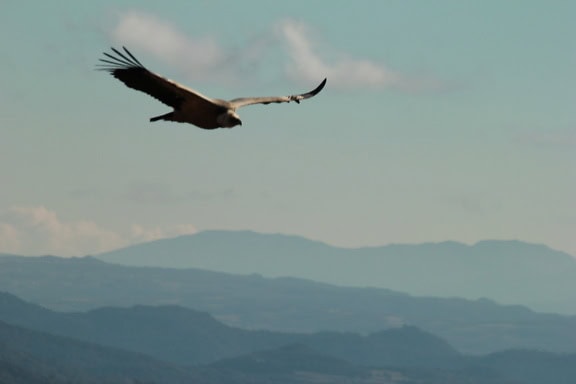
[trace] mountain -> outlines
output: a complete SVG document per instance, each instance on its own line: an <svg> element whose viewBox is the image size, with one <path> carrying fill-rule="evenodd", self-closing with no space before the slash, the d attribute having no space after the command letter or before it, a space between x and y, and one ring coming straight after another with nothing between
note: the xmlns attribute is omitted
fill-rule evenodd
<svg viewBox="0 0 576 384"><path fill-rule="evenodd" d="M365 374L366 370L345 360L333 357L320 352L304 344L290 344L274 349L254 352L250 354L221 360L210 365L213 368L220 371L234 371L252 375L273 374L275 375L292 373L296 371L301 371L314 372L317 374L323 374L353 377Z"/></svg>
<svg viewBox="0 0 576 384"><path fill-rule="evenodd" d="M257 273L267 277L288 276L347 286L368 286L386 288L411 294L441 297L461 297L471 299L488 298L506 304L520 304L539 311L576 314L576 259L568 254L551 249L545 246L514 241L481 241L471 246L455 242L430 243L414 245L392 245L351 249L335 247L300 237L275 234L263 234L247 231L206 231L196 234L144 243L98 255L101 260L125 265L182 268L197 268L237 274Z"/></svg>
<svg viewBox="0 0 576 384"><path fill-rule="evenodd" d="M138 353L129 352L36 331L8 324L0 320L0 382L5 384L104 384L140 383L175 384L192 382L197 379L192 373L181 367L158 361Z"/></svg>
<svg viewBox="0 0 576 384"><path fill-rule="evenodd" d="M75 333L82 338L100 339L101 343L93 343L0 322L0 381L4 384L100 384L142 383L175 384L195 382L210 384L240 384L289 383L310 384L324 382L339 384L371 384L375 383L406 384L438 384L457 383L480 384L539 384L543 382L573 383L576 378L576 354L561 354L530 350L508 350L481 356L463 356L439 338L413 327L404 327L364 336L350 333L325 332L314 334L294 334L235 330L220 324L205 314L180 308L179 320L174 321L175 308L167 307L134 308L118 309L103 308L83 313L57 313L23 301L10 294L0 294L0 315L16 321L19 317L37 327L52 328L55 333ZM234 355L201 366L161 361L140 352L152 344L158 356L166 351L186 350L186 345L193 344L200 351L214 350L214 345L230 345L237 343ZM240 353L239 345L250 340L268 341L269 347ZM132 339L134 351L122 350L102 343L122 343ZM204 333L202 344L194 338L195 333ZM124 334L131 335L120 342L114 338ZM173 357L180 361L190 361L187 357ZM233 332L246 338L230 337ZM40 316L34 320L30 315Z"/></svg>
<svg viewBox="0 0 576 384"><path fill-rule="evenodd" d="M10 294L0 293L0 321L40 331L131 351L143 353L161 360L184 365L207 363L265 349L274 348L289 344L302 343L341 358L363 365L380 365L409 363L413 360L427 361L433 366L447 366L461 355L441 339L413 327L397 328L365 336L332 332L313 334L300 334L280 332L243 330L224 325L207 314L190 309L173 306L138 306L130 308L102 308L82 313L59 313L25 302Z"/></svg>
<svg viewBox="0 0 576 384"><path fill-rule="evenodd" d="M479 372L488 373L496 377L500 377L511 382L531 383L536 384L544 383L569 384L576 382L576 354L555 354L544 351L532 350L506 350L469 360L465 370L468 373L475 373Z"/></svg>
<svg viewBox="0 0 576 384"><path fill-rule="evenodd" d="M421 364L415 360L413 364L398 366L393 365L368 367L352 364L348 361L329 356L305 345L295 344L271 350L259 351L251 354L223 360L210 365L225 382L231 382L234 377L249 377L252 384L276 383L281 384L309 383L364 384L384 383L391 384L538 384L546 383L571 384L576 380L576 354L563 355L540 351L520 350L505 351L489 355L464 358L445 368L432 368Z"/></svg>
<svg viewBox="0 0 576 384"><path fill-rule="evenodd" d="M489 300L444 299L412 296L384 289L343 287L291 278L266 278L256 275L241 276L195 269L177 269L121 266L103 262L91 257L69 258L47 257L0 257L0 289L49 308L68 311L80 311L107 306L128 307L139 305L170 306L176 305L209 313L227 325L250 329L264 329L291 332L350 331L366 334L403 325L413 325L440 336L461 351L468 353L487 353L509 348L531 348L562 352L576 352L576 317L538 313L521 306L503 306Z"/></svg>
<svg viewBox="0 0 576 384"><path fill-rule="evenodd" d="M250 352L262 348L281 345L289 339L287 335L243 330L230 327L219 322L206 313L176 306L136 306L129 308L105 307L83 312L71 313L57 312L26 302L10 294L0 292L0 321L48 333L146 354L162 360L186 365L212 362L222 358Z"/></svg>

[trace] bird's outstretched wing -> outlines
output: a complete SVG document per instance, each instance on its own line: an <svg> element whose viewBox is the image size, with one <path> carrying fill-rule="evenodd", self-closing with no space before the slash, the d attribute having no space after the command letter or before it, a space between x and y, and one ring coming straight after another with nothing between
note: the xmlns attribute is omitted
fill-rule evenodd
<svg viewBox="0 0 576 384"><path fill-rule="evenodd" d="M104 52L105 58L98 59L103 63L98 65L97 69L107 71L122 82L129 87L143 92L155 98L163 103L176 109L180 107L185 100L189 104L196 104L200 107L214 107L216 102L198 92L152 72L147 69L124 47L122 52L112 47L112 50L115 55Z"/></svg>
<svg viewBox="0 0 576 384"><path fill-rule="evenodd" d="M318 94L324 87L326 83L327 79L324 79L315 89L306 93L296 95L284 96L256 97L250 97L238 98L228 101L234 109L253 104L263 104L293 102L299 103L302 100L310 98Z"/></svg>

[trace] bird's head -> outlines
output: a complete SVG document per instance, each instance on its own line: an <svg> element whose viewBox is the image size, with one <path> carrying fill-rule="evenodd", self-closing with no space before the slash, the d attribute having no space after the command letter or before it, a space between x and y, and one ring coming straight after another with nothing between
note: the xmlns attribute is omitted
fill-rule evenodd
<svg viewBox="0 0 576 384"><path fill-rule="evenodd" d="M238 125L242 125L242 121L241 121L239 116L236 112L232 111L228 111L228 112L223 114L218 117L218 121L221 125L222 127L227 128L233 128L233 127Z"/></svg>
<svg viewBox="0 0 576 384"><path fill-rule="evenodd" d="M231 128L238 125L242 126L242 122L240 118L236 116L232 116L230 120L230 121L232 125L228 128Z"/></svg>

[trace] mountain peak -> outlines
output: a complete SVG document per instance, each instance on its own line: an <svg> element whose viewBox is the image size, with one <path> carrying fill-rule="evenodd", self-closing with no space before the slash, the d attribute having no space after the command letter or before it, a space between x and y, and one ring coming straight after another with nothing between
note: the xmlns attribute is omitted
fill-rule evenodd
<svg viewBox="0 0 576 384"><path fill-rule="evenodd" d="M576 313L575 299L565 292L567 287L575 286L573 277L576 273L576 259L565 253L553 250L546 246L513 240L484 240L471 245L450 241L436 243L402 244L357 248L340 248L294 235L266 234L250 231L209 230L195 234L137 245L96 256L101 260L125 265L199 269L244 275L259 274L266 277L297 277L332 284L352 286L369 286L390 289L415 295L458 296L470 299L489 298L503 303L526 305L536 310ZM519 282L511 286L510 281Z"/></svg>

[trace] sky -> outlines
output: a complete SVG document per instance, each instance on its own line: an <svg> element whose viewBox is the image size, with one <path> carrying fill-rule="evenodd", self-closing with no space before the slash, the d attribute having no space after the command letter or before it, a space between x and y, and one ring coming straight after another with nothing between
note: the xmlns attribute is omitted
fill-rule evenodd
<svg viewBox="0 0 576 384"><path fill-rule="evenodd" d="M287 2L206 0L79 1L24 2L16 0L0 1L0 252L33 255L83 256L150 240L215 229L294 234L344 247L447 241L473 243L485 239L511 239L544 244L576 256L576 89L576 2L561 0L378 0L361 2L292 0ZM312 89L326 76L329 82L321 94L300 104L258 105L239 109L244 126L207 132L190 125L164 122L149 123L148 119L171 109L144 94L131 90L104 72L94 71L97 61L111 47L127 46L149 69L215 98L294 94Z"/></svg>

